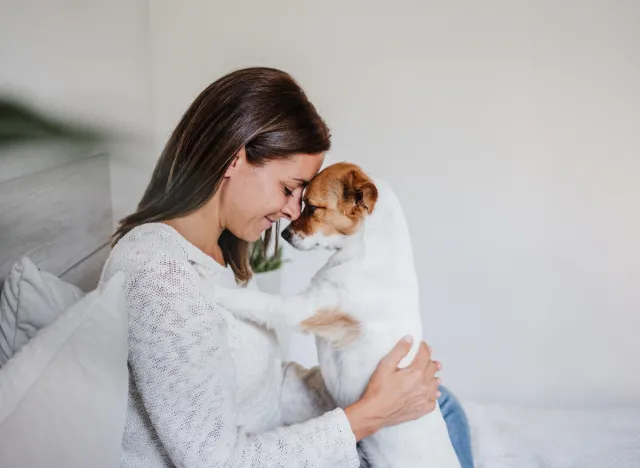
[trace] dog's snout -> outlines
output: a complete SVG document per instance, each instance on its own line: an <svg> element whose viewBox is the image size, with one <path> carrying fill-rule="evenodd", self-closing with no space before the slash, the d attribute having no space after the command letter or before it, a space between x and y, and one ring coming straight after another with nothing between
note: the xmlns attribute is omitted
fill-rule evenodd
<svg viewBox="0 0 640 468"><path fill-rule="evenodd" d="M290 241L292 237L292 233L290 229L288 228L284 230L283 230L281 234L282 238L286 240L288 242Z"/></svg>

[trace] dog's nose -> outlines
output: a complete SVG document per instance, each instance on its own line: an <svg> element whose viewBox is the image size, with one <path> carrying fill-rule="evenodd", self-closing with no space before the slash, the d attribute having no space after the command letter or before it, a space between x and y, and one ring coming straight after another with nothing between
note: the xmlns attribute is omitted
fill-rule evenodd
<svg viewBox="0 0 640 468"><path fill-rule="evenodd" d="M291 239L292 235L291 230L287 228L288 229L283 230L281 234L282 238L286 240L288 243Z"/></svg>

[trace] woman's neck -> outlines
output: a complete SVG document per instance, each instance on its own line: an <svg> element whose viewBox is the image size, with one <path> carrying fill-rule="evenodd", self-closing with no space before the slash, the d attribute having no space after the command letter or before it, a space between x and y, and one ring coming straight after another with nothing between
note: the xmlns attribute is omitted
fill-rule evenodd
<svg viewBox="0 0 640 468"><path fill-rule="evenodd" d="M206 209L206 204L205 206L193 212L181 217L165 221L164 223L171 226L187 240L201 250L207 255L211 257L218 263L225 266L224 258L218 242L224 228L219 221L217 214L217 210Z"/></svg>

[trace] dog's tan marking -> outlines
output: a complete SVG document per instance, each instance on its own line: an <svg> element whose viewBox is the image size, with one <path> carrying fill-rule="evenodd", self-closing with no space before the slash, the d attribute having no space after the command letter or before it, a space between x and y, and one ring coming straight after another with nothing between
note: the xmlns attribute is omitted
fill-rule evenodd
<svg viewBox="0 0 640 468"><path fill-rule="evenodd" d="M326 310L320 310L313 316L300 324L300 331L318 336L330 342L337 348L344 348L359 338L361 330L360 322L351 316L337 309L330 309Z"/></svg>

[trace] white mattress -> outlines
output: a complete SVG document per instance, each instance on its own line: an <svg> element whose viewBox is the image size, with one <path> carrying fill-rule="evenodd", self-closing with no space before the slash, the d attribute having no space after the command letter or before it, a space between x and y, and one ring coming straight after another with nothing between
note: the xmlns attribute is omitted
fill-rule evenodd
<svg viewBox="0 0 640 468"><path fill-rule="evenodd" d="M477 468L640 468L640 407L612 409L573 410L534 408L522 408L465 403L465 407L470 423Z"/></svg>

